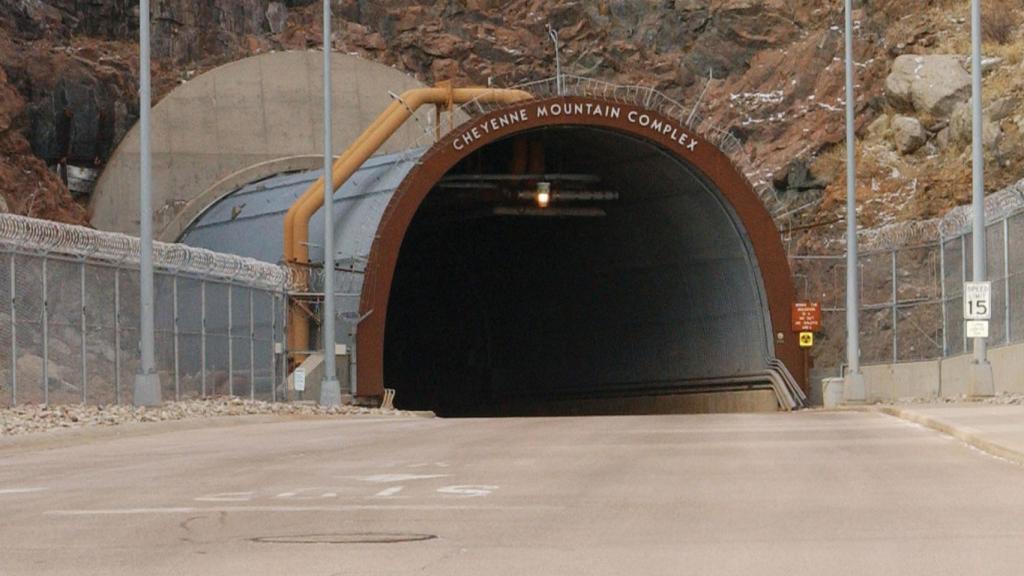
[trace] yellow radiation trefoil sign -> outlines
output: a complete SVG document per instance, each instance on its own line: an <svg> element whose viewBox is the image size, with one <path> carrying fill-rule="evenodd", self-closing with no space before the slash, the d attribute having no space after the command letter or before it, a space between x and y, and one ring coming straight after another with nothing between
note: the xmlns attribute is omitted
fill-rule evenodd
<svg viewBox="0 0 1024 576"><path fill-rule="evenodd" d="M802 348L809 348L813 347L814 343L814 332L800 332L798 338L799 346Z"/></svg>

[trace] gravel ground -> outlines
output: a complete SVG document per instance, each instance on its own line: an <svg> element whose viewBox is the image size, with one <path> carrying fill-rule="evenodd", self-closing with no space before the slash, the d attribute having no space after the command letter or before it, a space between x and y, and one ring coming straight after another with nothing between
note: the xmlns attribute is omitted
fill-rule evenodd
<svg viewBox="0 0 1024 576"><path fill-rule="evenodd" d="M42 432L59 429L99 426L114 426L129 423L171 421L225 416L266 415L346 416L370 414L404 416L413 413L397 410L387 410L349 406L326 408L310 404L272 403L227 397L218 397L206 399L164 403L160 408L140 408L124 405L92 406L86 405L23 405L12 408L0 409L0 436L9 436Z"/></svg>
<svg viewBox="0 0 1024 576"><path fill-rule="evenodd" d="M1004 391L992 397L984 398L971 398L965 395L950 397L926 399L918 398L902 398L895 402L886 402L881 404L903 405L910 404L979 404L1002 405L1024 405L1024 394L1016 393L1010 393Z"/></svg>

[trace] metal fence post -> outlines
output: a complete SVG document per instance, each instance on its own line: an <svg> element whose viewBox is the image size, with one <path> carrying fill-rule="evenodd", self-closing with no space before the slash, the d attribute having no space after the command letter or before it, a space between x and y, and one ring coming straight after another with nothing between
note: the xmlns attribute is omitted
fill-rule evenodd
<svg viewBox="0 0 1024 576"><path fill-rule="evenodd" d="M1009 222L1009 217L1003 218L1003 257L1004 295L1005 329L1005 343L1009 344L1012 338L1011 327L1011 292L1010 269Z"/></svg>
<svg viewBox="0 0 1024 576"><path fill-rule="evenodd" d="M947 293L945 279L945 271L946 267L945 260L945 242L942 234L940 231L939 240L940 278L941 322L942 320L942 358L948 357L948 329L947 306Z"/></svg>
<svg viewBox="0 0 1024 576"><path fill-rule="evenodd" d="M201 390L201 394L204 399L207 395L207 378L206 371L207 361L206 342L207 338L206 333L207 328L206 307L206 281L201 279L200 284L201 300L200 298L201 308L200 337L200 358L201 364L200 368Z"/></svg>
<svg viewBox="0 0 1024 576"><path fill-rule="evenodd" d="M961 245L961 297L963 297L963 286L966 282L966 266L967 262L966 243L966 233L962 233L960 237ZM968 340L964 323L961 318L962 336L962 353L968 353ZM972 240L973 238L973 231L972 233Z"/></svg>
<svg viewBox="0 0 1024 576"><path fill-rule="evenodd" d="M114 275L114 312L115 348L114 352L115 358L115 403L121 404L121 349L120 340L121 332L120 309L120 268L115 268Z"/></svg>
<svg viewBox="0 0 1024 576"><path fill-rule="evenodd" d="M271 336L270 340L271 348L271 361L269 379L271 390L271 401L276 403L277 364L277 352L276 345L277 339L276 320L277 298L277 294L271 292Z"/></svg>
<svg viewBox="0 0 1024 576"><path fill-rule="evenodd" d="M233 287L231 284L227 284L228 293L227 300L227 313L228 355L228 388L229 396L234 396L233 377L233 297L232 299Z"/></svg>
<svg viewBox="0 0 1024 576"><path fill-rule="evenodd" d="M288 323L288 309L289 305L288 298L288 293L282 290L282 305L281 309L282 329L281 333L282 337L282 347L281 378L280 382L284 387L284 394L283 399L287 401L287 380L289 357L287 332L289 328Z"/></svg>
<svg viewBox="0 0 1024 576"><path fill-rule="evenodd" d="M893 249L891 253L891 290L892 308L891 312L892 316L892 360L894 364L898 361L898 307L897 303L898 297L897 274L897 250Z"/></svg>
<svg viewBox="0 0 1024 576"><path fill-rule="evenodd" d="M83 404L87 404L87 349L86 345L87 323L86 313L87 309L86 304L86 262L83 257L80 264L80 283L81 317L80 345L81 361L81 395Z"/></svg>
<svg viewBox="0 0 1024 576"><path fill-rule="evenodd" d="M49 384L48 361L48 276L47 257L44 255L42 259L42 359L42 372L44 399L44 404L49 404Z"/></svg>
<svg viewBox="0 0 1024 576"><path fill-rule="evenodd" d="M250 338L249 342L250 360L250 399L255 401L255 339L254 312L253 307L254 301L253 290L250 286L248 290L249 296L249 316Z"/></svg>
<svg viewBox="0 0 1024 576"><path fill-rule="evenodd" d="M16 297L17 299L16 278L16 260L14 252L10 254L9 278L10 284L10 314L11 336L11 354L12 360L11 383L12 407L17 405L17 323L16 319L17 315Z"/></svg>
<svg viewBox="0 0 1024 576"><path fill-rule="evenodd" d="M173 335L174 373L175 400L180 402L180 366L179 355L180 351L179 342L179 315L178 292L178 275L175 271L172 276L172 295Z"/></svg>

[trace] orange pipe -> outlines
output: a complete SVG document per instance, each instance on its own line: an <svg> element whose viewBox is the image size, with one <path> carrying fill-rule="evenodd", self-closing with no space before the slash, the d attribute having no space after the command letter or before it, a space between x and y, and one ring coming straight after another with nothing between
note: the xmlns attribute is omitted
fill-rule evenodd
<svg viewBox="0 0 1024 576"><path fill-rule="evenodd" d="M295 208L297 204L302 202L312 195L319 195L322 199L323 191L323 176L313 183L310 187L293 205L286 214L284 222L284 254L285 262L296 262L295 243L290 241L294 234L294 222L297 212ZM401 105L396 102L392 104L381 113L374 121L335 161L334 170L336 170L339 162L347 158L355 148L359 147L387 116L393 113L393 108ZM332 169L332 177L334 172Z"/></svg>
<svg viewBox="0 0 1024 576"><path fill-rule="evenodd" d="M322 206L324 180L322 176L289 208L284 220L284 257L286 262L308 264L308 247L302 239L292 241L295 235L296 206L314 197L319 197ZM287 341L289 350L307 350L309 346L309 310L302 306L292 305L289 310ZM397 102L393 102L374 121L336 160L332 168L332 181L339 163L351 156L379 126L387 118L401 105ZM301 363L305 358L305 354L298 353L295 357L296 363ZM308 286L308 280L304 275L301 280L304 286ZM308 217L305 226L307 239L308 237ZM300 246L302 254L298 254Z"/></svg>
<svg viewBox="0 0 1024 576"><path fill-rule="evenodd" d="M462 104L475 100L489 104L509 104L533 98L532 94L519 90L480 88L467 88L453 89L448 85L442 87L413 89L404 93L383 112L335 161L332 168L332 189L336 191L422 106L427 104L444 105L450 108L455 104ZM314 213L322 207L324 202L324 178L320 177L290 208L284 220L284 258L287 263L304 266L309 264L308 238L310 221ZM309 317L296 307L292 306L289 312L288 344L290 350L307 350L309 345ZM324 246L325 250L334 248Z"/></svg>

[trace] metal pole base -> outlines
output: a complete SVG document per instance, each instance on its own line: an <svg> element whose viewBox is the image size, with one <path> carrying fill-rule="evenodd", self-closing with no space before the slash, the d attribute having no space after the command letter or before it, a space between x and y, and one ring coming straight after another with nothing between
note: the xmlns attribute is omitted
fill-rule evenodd
<svg viewBox="0 0 1024 576"><path fill-rule="evenodd" d="M341 405L341 391L339 381L335 378L328 378L323 381L321 385L320 396L319 402L321 406L328 407L335 407Z"/></svg>
<svg viewBox="0 0 1024 576"><path fill-rule="evenodd" d="M858 372L856 373L847 373L844 378L843 401L847 404L858 404L866 402L866 387L863 373Z"/></svg>
<svg viewBox="0 0 1024 576"><path fill-rule="evenodd" d="M973 360L970 365L969 382L969 397L976 398L991 397L995 395L993 371L991 364L987 361L980 362Z"/></svg>
<svg viewBox="0 0 1024 576"><path fill-rule="evenodd" d="M135 375L133 387L133 405L137 407L151 407L160 406L162 402L161 385L158 373L140 373Z"/></svg>

